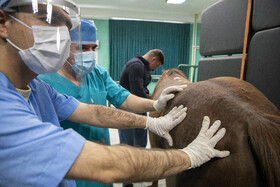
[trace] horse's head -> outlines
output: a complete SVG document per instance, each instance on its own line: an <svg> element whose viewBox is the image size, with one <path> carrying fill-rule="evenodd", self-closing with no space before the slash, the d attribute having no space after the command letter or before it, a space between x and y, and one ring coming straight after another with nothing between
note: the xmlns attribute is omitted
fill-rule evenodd
<svg viewBox="0 0 280 187"><path fill-rule="evenodd" d="M165 71L164 71L161 77L158 81L156 85L155 89L151 97L151 99L157 99L164 88L166 88L170 86L177 85L186 85L191 84L191 83L187 78L183 72L177 69L170 69Z"/></svg>

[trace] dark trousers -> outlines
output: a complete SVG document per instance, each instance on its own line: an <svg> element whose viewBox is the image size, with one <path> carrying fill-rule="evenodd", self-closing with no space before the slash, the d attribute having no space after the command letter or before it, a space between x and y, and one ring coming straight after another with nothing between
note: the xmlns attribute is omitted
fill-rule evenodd
<svg viewBox="0 0 280 187"><path fill-rule="evenodd" d="M147 143L147 130L143 129L136 128L134 129L120 129L118 130L120 142L121 144L125 144L137 147L146 147Z"/></svg>
<svg viewBox="0 0 280 187"><path fill-rule="evenodd" d="M118 130L120 142L120 144L125 144L130 145L136 147L146 147L147 143L147 130L138 128L133 128L135 129L120 129ZM123 184L123 187L133 187L133 185L131 184ZM141 114L144 115L146 116L146 114Z"/></svg>
<svg viewBox="0 0 280 187"><path fill-rule="evenodd" d="M147 130L143 129L136 128L134 129L120 129L118 130L120 142L121 144L125 144L130 145L136 147L146 147L147 143ZM123 184L123 187L133 187L133 184Z"/></svg>
<svg viewBox="0 0 280 187"><path fill-rule="evenodd" d="M120 144L125 144L130 145L136 147L146 147L147 143L147 130L138 128L133 128L135 129L120 129L118 130L120 142ZM147 116L146 112L139 115L142 115Z"/></svg>

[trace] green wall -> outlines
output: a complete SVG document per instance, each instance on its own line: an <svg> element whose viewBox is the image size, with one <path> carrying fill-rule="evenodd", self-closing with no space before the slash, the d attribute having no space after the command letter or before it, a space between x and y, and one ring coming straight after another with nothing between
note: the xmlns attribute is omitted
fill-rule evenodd
<svg viewBox="0 0 280 187"><path fill-rule="evenodd" d="M190 44L189 51L189 58L188 62L185 63L187 64L191 64L192 56L192 50L193 34L193 24L191 24L190 31L190 39L192 40L188 43ZM196 46L199 46L200 44L200 32L201 26L200 22L197 26L197 31ZM155 81L151 81L151 82L148 86L148 88L151 94L154 90L155 86L157 82ZM199 63L200 58L202 58L201 54L200 56L199 48L197 49L196 50L196 65L200 64ZM197 82L197 68L196 70L194 80L194 82ZM185 73L188 73L186 72L182 71Z"/></svg>
<svg viewBox="0 0 280 187"><path fill-rule="evenodd" d="M99 40L98 57L98 64L105 68L110 74L110 57L109 38L109 20L107 19L94 19L97 29L97 39ZM189 50L190 48L190 53L188 54L192 54L192 44L193 28L193 24L191 24L190 35L191 40ZM197 29L197 44L195 45L199 46L200 40L200 24L198 24ZM150 91L150 93L152 93L157 82L153 81L152 81L148 87ZM196 51L196 64L197 66L201 57L201 56L199 52L199 48ZM189 61L185 64L190 64L192 55L189 55ZM196 76L194 80L196 83Z"/></svg>
<svg viewBox="0 0 280 187"><path fill-rule="evenodd" d="M99 40L98 57L98 64L105 68L109 73L110 62L110 58L109 41L109 20L94 20L97 28L97 39Z"/></svg>

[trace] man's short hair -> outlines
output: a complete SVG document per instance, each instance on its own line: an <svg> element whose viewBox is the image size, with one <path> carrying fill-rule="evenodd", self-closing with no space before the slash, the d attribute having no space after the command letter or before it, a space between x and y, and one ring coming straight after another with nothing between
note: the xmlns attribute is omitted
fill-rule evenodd
<svg viewBox="0 0 280 187"><path fill-rule="evenodd" d="M160 61L163 66L164 62L164 54L162 50L157 49L153 49L151 50L146 54L150 57L155 57Z"/></svg>

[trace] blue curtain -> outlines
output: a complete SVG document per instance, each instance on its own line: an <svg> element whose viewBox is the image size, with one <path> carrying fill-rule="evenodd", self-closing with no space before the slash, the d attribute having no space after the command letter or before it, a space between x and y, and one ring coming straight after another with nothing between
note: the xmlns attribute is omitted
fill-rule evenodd
<svg viewBox="0 0 280 187"><path fill-rule="evenodd" d="M162 70L166 70L172 68L176 68L180 64L189 64L190 30L190 24L158 23L160 22L133 21L129 21L109 20L110 46L110 74L115 81L119 80L121 72L126 62L132 58L137 54L143 55L151 49L160 49L164 52L165 56L165 61L164 65L159 67L156 71L151 72L152 75L162 75Z"/></svg>

